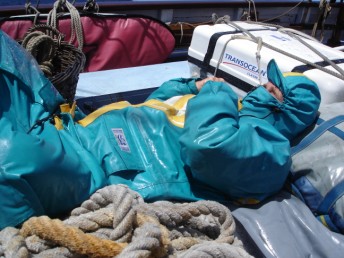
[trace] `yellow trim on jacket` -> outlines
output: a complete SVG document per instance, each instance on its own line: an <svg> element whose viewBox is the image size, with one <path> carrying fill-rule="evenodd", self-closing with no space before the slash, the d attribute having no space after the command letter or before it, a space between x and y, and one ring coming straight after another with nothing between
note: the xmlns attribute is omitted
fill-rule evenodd
<svg viewBox="0 0 344 258"><path fill-rule="evenodd" d="M85 127L92 123L95 120L102 115L108 112L115 110L119 110L128 107L142 107L144 106L163 111L166 115L169 121L174 125L181 128L184 126L185 116L185 112L180 112L186 105L189 99L195 96L192 94L188 94L182 96L176 101L171 105L164 102L158 100L152 99L140 104L133 105L126 101L117 102L102 107L93 112L84 118L78 121L77 123Z"/></svg>

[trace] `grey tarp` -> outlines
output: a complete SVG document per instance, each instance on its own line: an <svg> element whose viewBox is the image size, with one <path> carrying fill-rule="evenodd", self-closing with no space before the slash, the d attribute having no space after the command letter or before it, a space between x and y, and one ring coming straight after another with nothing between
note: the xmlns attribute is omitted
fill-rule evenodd
<svg viewBox="0 0 344 258"><path fill-rule="evenodd" d="M276 196L255 207L247 208L242 208L230 207L235 217L239 223L239 229L241 224L245 229L249 235L249 237L242 232L238 232L245 245L245 238L251 238L262 253L253 253L257 251L250 243L251 239L247 239L247 248L252 250L251 254L257 257L263 256L268 257L291 258L305 257L320 258L337 258L344 257L344 235L333 232L329 230L315 218L308 207L296 197L284 191L282 191Z"/></svg>

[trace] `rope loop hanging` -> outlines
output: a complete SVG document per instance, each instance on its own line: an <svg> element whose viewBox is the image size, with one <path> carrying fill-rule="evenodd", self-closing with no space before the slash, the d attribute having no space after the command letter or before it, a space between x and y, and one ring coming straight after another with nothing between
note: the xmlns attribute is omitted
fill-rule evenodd
<svg viewBox="0 0 344 258"><path fill-rule="evenodd" d="M47 22L47 24L57 29L58 29L58 20L59 16L63 15L64 13L69 12L71 19L71 36L69 42L70 43L71 43L76 39L78 46L78 47L81 51L83 49L84 39L83 31L82 26L80 15L77 9L67 0L58 0L53 4L53 9L49 12Z"/></svg>
<svg viewBox="0 0 344 258"><path fill-rule="evenodd" d="M32 1L28 0L25 3L25 13L28 14L38 14L40 13L37 8L38 6L38 2L36 7L32 6L31 2Z"/></svg>

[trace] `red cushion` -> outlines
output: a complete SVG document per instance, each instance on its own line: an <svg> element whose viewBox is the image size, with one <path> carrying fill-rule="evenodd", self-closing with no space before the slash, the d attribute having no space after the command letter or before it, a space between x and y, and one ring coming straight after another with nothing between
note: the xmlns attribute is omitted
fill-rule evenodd
<svg viewBox="0 0 344 258"><path fill-rule="evenodd" d="M83 28L84 38L84 42L83 51L86 56L86 65L84 71L95 71L153 64L164 62L173 50L175 45L175 39L169 28L163 23L150 17L144 16L113 15L105 16L98 14L90 14L88 15L82 15L81 19ZM22 40L27 30L33 25L32 18L24 17L18 18L9 18L0 22L0 28L16 40ZM65 36L65 40L69 41L71 33L70 19L69 16L60 18L58 28ZM43 16L38 22L45 22ZM72 43L77 46L76 38Z"/></svg>

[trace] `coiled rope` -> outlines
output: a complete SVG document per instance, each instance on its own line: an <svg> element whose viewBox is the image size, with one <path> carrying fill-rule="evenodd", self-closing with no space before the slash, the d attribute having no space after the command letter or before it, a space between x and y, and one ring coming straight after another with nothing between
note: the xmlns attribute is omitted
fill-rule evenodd
<svg viewBox="0 0 344 258"><path fill-rule="evenodd" d="M56 53L57 47L52 37L48 36L44 32L40 31L30 31L23 40L22 45L37 61L41 69L47 77L51 77L53 74L54 67L52 63L53 58L54 58Z"/></svg>
<svg viewBox="0 0 344 258"><path fill-rule="evenodd" d="M81 50L75 47L75 46L64 41L64 35L61 33L54 27L44 24L39 24L30 28L27 32L22 42L22 46L34 57L45 75L65 99L67 102L72 103L74 100L78 80L80 72L83 70L85 62L85 56Z"/></svg>
<svg viewBox="0 0 344 258"><path fill-rule="evenodd" d="M50 257L54 256L63 257L79 257L83 256L92 257L171 257L252 257L243 247L242 243L235 235L235 223L230 211L224 206L214 201L200 201L192 203L175 203L167 201L161 201L153 203L145 203L140 195L136 192L123 185L111 185L99 190L77 208L71 212L71 216L63 221L56 219L51 219L45 216L33 217L24 223L20 230L9 226L0 232L0 256L11 257Z"/></svg>

